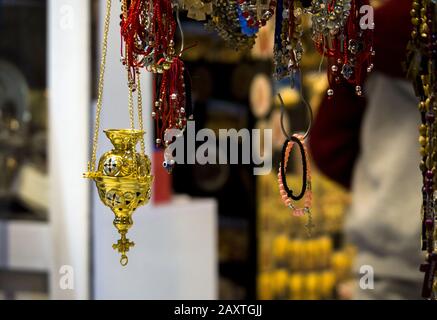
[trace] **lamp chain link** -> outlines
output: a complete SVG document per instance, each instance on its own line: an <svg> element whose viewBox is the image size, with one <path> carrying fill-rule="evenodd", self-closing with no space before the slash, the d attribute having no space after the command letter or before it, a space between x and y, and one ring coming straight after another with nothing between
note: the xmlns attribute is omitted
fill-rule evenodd
<svg viewBox="0 0 437 320"><path fill-rule="evenodd" d="M102 107L103 98L104 78L106 64L107 50L109 28L110 24L111 4L111 0L106 0L106 10L104 28L101 57L100 69L98 87L98 93L96 109L95 122L92 150L91 163L92 164L88 163L88 171L96 171L96 157L98 141L98 137L100 125L100 118Z"/></svg>

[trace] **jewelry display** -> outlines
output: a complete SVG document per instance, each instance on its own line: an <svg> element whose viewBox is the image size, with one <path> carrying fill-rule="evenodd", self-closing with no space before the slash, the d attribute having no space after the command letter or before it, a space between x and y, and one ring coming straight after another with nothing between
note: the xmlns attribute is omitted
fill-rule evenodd
<svg viewBox="0 0 437 320"><path fill-rule="evenodd" d="M430 299L437 299L437 260L436 195L437 142L436 140L437 88L437 5L435 1L429 0L414 0L411 11L411 20L413 29L408 49L407 63L408 67L408 76L413 82L416 94L420 100L418 108L421 115L422 122L419 128L420 138L419 136L420 152L422 159L420 164L423 180L422 194L423 198L422 211L422 250L426 252L426 261L421 265L420 270L425 273L422 292L422 297Z"/></svg>
<svg viewBox="0 0 437 320"><path fill-rule="evenodd" d="M273 78L280 80L288 77L294 85L294 77L299 70L304 51L302 43L303 27L303 13L311 14L312 26L312 39L317 50L322 56L327 58L328 79L330 87L327 91L328 96L333 97L335 86L345 82L353 85L358 96L363 95L363 85L367 73L372 71L375 52L373 48L373 33L374 25L372 21L361 22L361 8L369 4L369 0L314 0L310 1L288 0L271 0L266 8L253 0L218 0L213 3L211 18L206 25L215 30L231 47L237 49L251 48L259 31L275 14L274 66Z"/></svg>
<svg viewBox="0 0 437 320"><path fill-rule="evenodd" d="M224 39L229 46L238 50L240 49L251 48L255 42L256 34L247 35L243 32L238 11L239 9L238 0L217 0L213 2L213 10L210 18L206 24L207 29L215 30L222 39Z"/></svg>
<svg viewBox="0 0 437 320"><path fill-rule="evenodd" d="M217 0L213 2L213 8L211 16L206 25L208 29L217 31L220 37L224 39L229 46L238 50L252 48L255 43L256 36L260 28L266 25L268 21L274 16L275 9L277 4L277 0L270 0L269 4L265 5L255 0Z"/></svg>
<svg viewBox="0 0 437 320"><path fill-rule="evenodd" d="M301 1L279 0L277 4L277 12L281 12L276 16L275 27L274 60L275 71L273 75L275 79L280 80L289 77L293 80L295 75L299 70L301 60L304 52L302 42L303 29L302 22L303 7Z"/></svg>
<svg viewBox="0 0 437 320"><path fill-rule="evenodd" d="M91 160L88 164L88 172L84 173L84 177L94 180L102 203L110 208L115 216L113 223L121 238L113 245L113 249L118 251L121 256L120 262L124 267L128 262L127 253L135 244L127 238L127 232L133 226L132 214L140 206L147 204L151 196L151 187L153 179L151 172L151 162L145 153L141 87L138 66L133 60L137 61L138 53L131 51L129 43L125 45L125 56L123 62L127 66L128 80L128 107L131 128L127 129L109 129L104 132L113 145L113 149L102 155L96 168L96 157L102 107L104 83L111 7L111 0L107 0L102 49L98 89L97 107L96 114ZM133 96L133 91L137 91L137 107L139 123L139 129L135 128L134 118L135 114ZM123 19L128 19L127 11L123 10ZM131 1L132 8L143 8L134 6L139 2ZM140 142L141 149L138 153L136 146ZM124 0L122 9L127 8ZM137 44L139 40L135 40L131 43Z"/></svg>
<svg viewBox="0 0 437 320"><path fill-rule="evenodd" d="M192 109L187 104L187 93L185 89L187 80L184 64L181 59L183 51L183 34L179 19L179 1L165 0L148 1L144 0L122 0L121 31L124 46L122 50L125 54L122 60L129 70L129 79L134 91L137 87L136 78L140 68L144 68L153 74L153 88L154 102L152 114L155 126L155 143L157 147L167 147L172 141L165 141L164 137L167 130L175 128L183 131L186 126L187 119ZM178 25L181 31L182 43L179 54L176 52L174 39Z"/></svg>
<svg viewBox="0 0 437 320"><path fill-rule="evenodd" d="M374 25L361 25L360 9L365 5L369 5L369 0L339 0L335 1L313 0L311 7L306 10L312 14L312 38L316 48L322 55L328 58L328 79L330 87L327 92L328 96L334 96L334 87L344 81L354 85L356 94L361 97L363 91L363 84L367 73L372 71L373 67L372 58L375 54L373 47L373 33Z"/></svg>

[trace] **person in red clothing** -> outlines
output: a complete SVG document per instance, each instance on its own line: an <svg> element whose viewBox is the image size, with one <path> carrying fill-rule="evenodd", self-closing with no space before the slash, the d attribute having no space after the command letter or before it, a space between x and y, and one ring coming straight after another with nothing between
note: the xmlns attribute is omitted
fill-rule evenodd
<svg viewBox="0 0 437 320"><path fill-rule="evenodd" d="M353 87L346 84L337 88L334 99L329 99L326 95L320 107L311 132L311 148L312 154L319 168L327 175L347 188L350 188L353 167L359 152L359 135L366 104L366 97L358 97ZM410 12L412 0L390 0L375 10L374 18L376 26L374 34L374 43L376 54L374 61L375 70L391 77L405 79L405 73L403 69L403 62L405 61L407 44L412 30ZM373 94L367 90L366 95Z"/></svg>
<svg viewBox="0 0 437 320"><path fill-rule="evenodd" d="M310 141L311 154L317 166L324 174L352 191L352 203L346 226L346 234L349 240L359 248L355 269L357 277L353 298L358 299L419 299L422 277L418 269L421 260L420 239L421 176L418 167L420 159L418 152L418 128L420 121L416 98L411 84L406 81L402 65L406 55L406 49L412 28L410 13L412 0L389 0L375 10L375 21L374 44L376 53L374 71L369 77L364 88L365 98L357 97L352 86L345 85L341 88L336 88L334 99L325 98L320 107L311 132ZM375 286L363 287L358 280L370 266Z"/></svg>

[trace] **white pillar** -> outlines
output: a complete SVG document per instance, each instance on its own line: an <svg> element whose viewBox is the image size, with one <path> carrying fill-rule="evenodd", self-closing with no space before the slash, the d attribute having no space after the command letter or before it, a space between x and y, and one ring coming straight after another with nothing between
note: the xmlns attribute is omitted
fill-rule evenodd
<svg viewBox="0 0 437 320"><path fill-rule="evenodd" d="M48 38L49 39L48 62L49 100L49 167L51 195L49 216L52 231L53 261L50 276L50 297L56 299L87 299L89 295L89 251L90 246L89 233L89 182L81 177L86 168L89 146L90 83L90 0L49 0ZM74 285L73 289L61 288L60 282L63 276L69 276ZM63 270L70 274L60 274L60 269L63 265L72 266Z"/></svg>

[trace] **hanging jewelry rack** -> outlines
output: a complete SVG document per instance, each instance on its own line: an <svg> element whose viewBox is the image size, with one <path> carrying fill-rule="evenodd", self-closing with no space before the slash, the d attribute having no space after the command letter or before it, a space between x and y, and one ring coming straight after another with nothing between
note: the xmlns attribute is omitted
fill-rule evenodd
<svg viewBox="0 0 437 320"><path fill-rule="evenodd" d="M420 154L422 158L420 165L423 181L422 194L423 200L421 212L422 220L422 250L426 252L425 262L419 267L424 274L422 297L429 299L437 299L437 222L436 207L437 201L436 197L437 161L437 133L436 129L437 113L437 3L432 0L413 0L411 12L411 20L413 27L411 38L408 48L407 64L408 68L408 76L414 84L415 91L420 100L418 107L422 122L419 128L419 134Z"/></svg>

